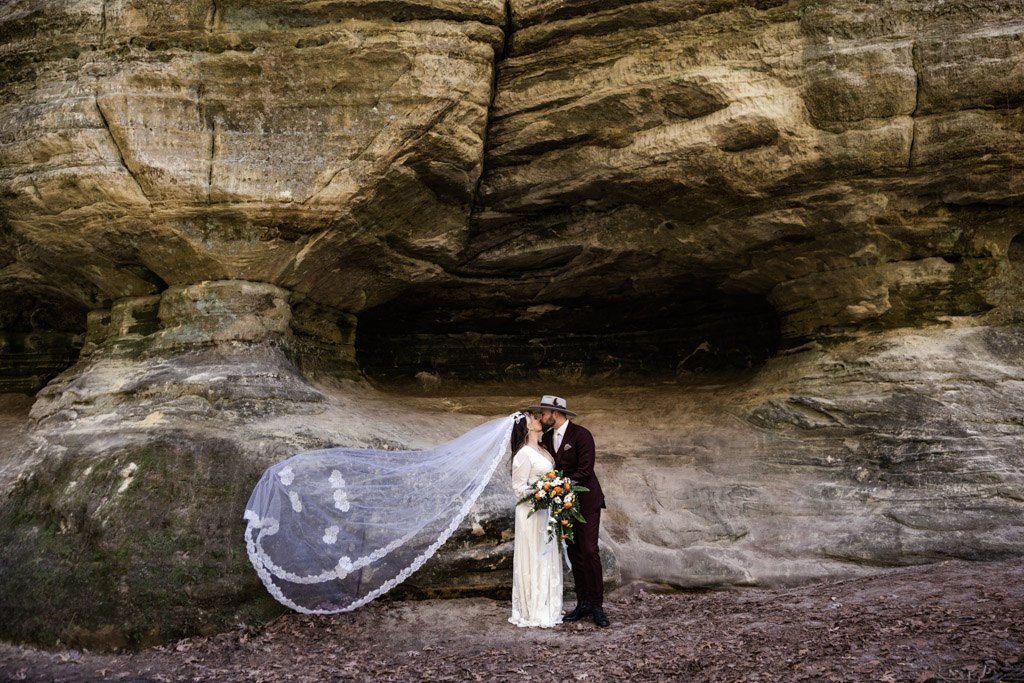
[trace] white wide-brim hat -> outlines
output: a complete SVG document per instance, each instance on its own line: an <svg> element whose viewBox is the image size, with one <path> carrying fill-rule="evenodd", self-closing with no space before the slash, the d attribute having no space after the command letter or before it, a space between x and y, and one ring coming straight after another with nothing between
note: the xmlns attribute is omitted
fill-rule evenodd
<svg viewBox="0 0 1024 683"><path fill-rule="evenodd" d="M560 397L546 395L542 397L540 405L529 406L526 410L540 410L544 409L560 411L570 417L576 417L577 413L570 411L566 408L566 403L564 399Z"/></svg>

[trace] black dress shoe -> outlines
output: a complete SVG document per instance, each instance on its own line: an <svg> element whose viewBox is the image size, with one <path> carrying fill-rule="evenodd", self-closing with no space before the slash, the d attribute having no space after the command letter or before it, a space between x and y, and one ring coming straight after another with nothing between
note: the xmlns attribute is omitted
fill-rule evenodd
<svg viewBox="0 0 1024 683"><path fill-rule="evenodd" d="M577 604L574 610L570 613L563 616L563 622L575 622L586 616L589 616L593 614L593 608L589 602L590 601L583 600Z"/></svg>
<svg viewBox="0 0 1024 683"><path fill-rule="evenodd" d="M610 621L605 614L602 607L593 607L592 610L593 619L595 624L600 627L607 627L610 625Z"/></svg>

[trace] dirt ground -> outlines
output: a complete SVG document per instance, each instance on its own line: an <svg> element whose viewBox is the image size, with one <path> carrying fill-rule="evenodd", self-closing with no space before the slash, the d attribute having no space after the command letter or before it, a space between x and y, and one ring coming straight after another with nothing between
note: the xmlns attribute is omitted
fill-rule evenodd
<svg viewBox="0 0 1024 683"><path fill-rule="evenodd" d="M133 653L107 655L78 651L51 652L0 643L0 681L347 681L351 680L438 681L688 680L703 681L927 681L1024 682L1024 560L986 563L953 562L891 571L854 580L789 589L687 594L622 593L605 604L613 626L601 630L589 622L548 629L521 629L507 623L509 603L486 599L375 603L353 613L319 618L289 613L260 628L249 627Z"/></svg>

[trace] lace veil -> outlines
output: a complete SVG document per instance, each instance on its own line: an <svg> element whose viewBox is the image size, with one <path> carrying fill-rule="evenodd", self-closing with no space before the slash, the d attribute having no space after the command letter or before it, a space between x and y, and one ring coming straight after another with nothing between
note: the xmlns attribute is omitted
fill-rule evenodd
<svg viewBox="0 0 1024 683"><path fill-rule="evenodd" d="M421 567L452 534L469 511L508 450L513 426L522 415L518 414L486 422L450 442L422 451L396 451L350 448L334 448L304 452L266 469L251 496L243 516L248 522L245 534L249 557L268 591L281 603L302 613L326 614L353 610L388 592Z"/></svg>

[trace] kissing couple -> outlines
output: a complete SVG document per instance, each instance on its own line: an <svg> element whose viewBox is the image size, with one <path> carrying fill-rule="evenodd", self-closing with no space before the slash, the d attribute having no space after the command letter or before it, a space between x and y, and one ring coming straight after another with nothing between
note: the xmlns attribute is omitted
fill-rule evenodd
<svg viewBox="0 0 1024 683"><path fill-rule="evenodd" d="M268 467L254 489L244 512L246 549L258 577L278 602L304 614L330 614L355 610L392 590L418 571L461 526L512 445L512 485L521 499L540 478L555 470L562 472L561 486L571 488L568 501L551 486L550 502L562 500L553 517L577 522L575 527L563 527L577 595L575 610L565 616L561 615L563 586L560 552L562 534L549 539L548 523L552 518L547 507L534 512L529 499L515 507L512 624L545 627L589 617L599 626L610 625L603 609L602 567L598 549L599 524L604 497L594 472L595 448L591 433L568 419L576 416L559 396L544 396L540 404L478 425L450 441L418 451L339 446L303 452Z"/></svg>
<svg viewBox="0 0 1024 683"><path fill-rule="evenodd" d="M513 490L521 500L530 494L533 484L553 471L560 471L575 484L588 489L577 494L579 511L585 522L574 527L574 534L567 542L567 553L576 590L577 604L570 614L562 615L563 577L557 539L549 531L550 513L546 510L534 511L527 499L516 504L513 568L512 613L509 622L521 627L551 627L563 622L574 622L590 616L598 627L607 627L610 623L603 609L603 576L598 544L601 511L605 506L603 493L594 471L595 453L594 440L589 430L570 421L578 415L567 409L565 399L547 394L540 403L521 412L512 430L511 443L512 454L511 477Z"/></svg>

